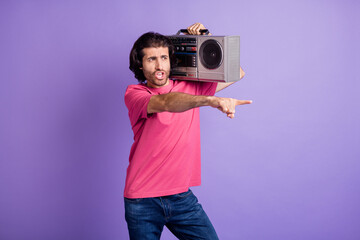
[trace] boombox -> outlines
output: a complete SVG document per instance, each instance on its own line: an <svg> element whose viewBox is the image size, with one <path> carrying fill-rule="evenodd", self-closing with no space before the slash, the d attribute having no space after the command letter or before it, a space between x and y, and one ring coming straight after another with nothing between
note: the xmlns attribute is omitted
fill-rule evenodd
<svg viewBox="0 0 360 240"><path fill-rule="evenodd" d="M172 70L170 78L180 80L219 82L232 82L240 80L240 36L220 36L198 35L172 35L168 36L172 41L175 48L176 65Z"/></svg>

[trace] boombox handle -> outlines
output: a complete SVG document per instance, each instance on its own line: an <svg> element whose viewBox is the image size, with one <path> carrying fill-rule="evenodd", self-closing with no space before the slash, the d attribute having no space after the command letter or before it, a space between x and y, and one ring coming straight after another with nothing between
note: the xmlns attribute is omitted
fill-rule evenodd
<svg viewBox="0 0 360 240"><path fill-rule="evenodd" d="M209 33L210 33L208 29L204 29L200 30L200 33L203 35L209 35ZM180 33L188 33L188 30L186 29L180 29L177 33L176 35L180 35Z"/></svg>

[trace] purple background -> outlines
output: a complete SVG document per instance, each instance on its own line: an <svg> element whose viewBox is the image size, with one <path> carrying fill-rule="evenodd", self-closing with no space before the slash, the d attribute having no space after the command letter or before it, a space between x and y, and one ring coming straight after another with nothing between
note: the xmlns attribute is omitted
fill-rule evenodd
<svg viewBox="0 0 360 240"><path fill-rule="evenodd" d="M241 64L247 74L242 81L223 91L219 95L255 101L252 105L238 107L236 118L231 120L215 109L201 108L201 123L203 167L203 185L193 189L210 217L221 239L271 240L288 239L344 240L360 239L360 131L360 80L358 72L360 65L360 2L355 0L255 1L130 1L126 3L119 0L75 1L11 1L1 0L0 5L0 185L0 239L9 240L105 240L128 239L123 206L123 190L129 151L132 141L132 133L123 97L127 85L137 83L128 67L128 55L134 41L143 33L150 30L169 35L196 22L202 22L215 35L241 35ZM166 230L161 239L175 239Z"/></svg>

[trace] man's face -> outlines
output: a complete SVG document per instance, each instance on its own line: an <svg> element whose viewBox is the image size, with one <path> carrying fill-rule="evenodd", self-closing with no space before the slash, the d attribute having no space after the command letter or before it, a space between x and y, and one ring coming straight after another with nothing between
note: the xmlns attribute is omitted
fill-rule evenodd
<svg viewBox="0 0 360 240"><path fill-rule="evenodd" d="M144 54L142 61L142 69L145 77L147 81L147 87L158 88L169 84L170 66L169 52L168 47L151 47L149 48L145 48L142 50Z"/></svg>

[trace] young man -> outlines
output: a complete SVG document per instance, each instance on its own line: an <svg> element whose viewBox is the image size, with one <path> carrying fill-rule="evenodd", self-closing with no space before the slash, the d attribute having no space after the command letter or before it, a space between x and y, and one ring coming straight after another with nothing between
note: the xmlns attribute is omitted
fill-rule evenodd
<svg viewBox="0 0 360 240"><path fill-rule="evenodd" d="M124 193L125 205L125 215L129 231L130 239L159 239L165 224L178 239L219 239L209 219L189 187L201 185L200 166L200 145L199 106L210 106L218 109L232 119L235 113L235 106L252 103L251 101L223 98L212 96L218 91L232 83L222 83L175 81L169 79L174 53L174 47L168 38L160 34L149 32L141 36L135 43L130 54L130 68L140 83L136 85L129 85L125 94L125 102L129 112L129 116L134 135L134 142L131 149ZM200 29L205 29L202 24L197 23L188 28L189 34L200 34Z"/></svg>

